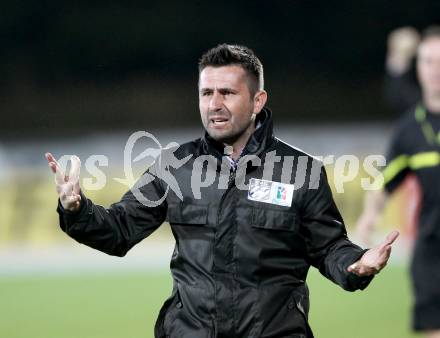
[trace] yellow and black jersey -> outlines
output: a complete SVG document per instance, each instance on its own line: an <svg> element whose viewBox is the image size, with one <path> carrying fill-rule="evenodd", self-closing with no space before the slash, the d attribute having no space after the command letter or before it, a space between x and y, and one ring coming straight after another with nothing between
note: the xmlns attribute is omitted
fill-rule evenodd
<svg viewBox="0 0 440 338"><path fill-rule="evenodd" d="M418 331L420 330L435 329L440 327L440 204L440 113L429 112L426 108L419 104L407 115L402 118L393 136L388 153L388 164L383 171L384 179L384 188L389 192L394 191L403 181L408 173L413 173L419 181L421 196L421 203L419 216L418 233L411 262L411 272L414 294L413 328Z"/></svg>
<svg viewBox="0 0 440 338"><path fill-rule="evenodd" d="M384 178L384 186L387 192L393 192L403 181L408 173L414 173L418 180L422 191L422 202L419 221L419 236L427 237L436 236L440 237L440 124L440 113L433 113L429 111L423 106L419 104L400 120L392 138L387 157L387 165L383 172Z"/></svg>

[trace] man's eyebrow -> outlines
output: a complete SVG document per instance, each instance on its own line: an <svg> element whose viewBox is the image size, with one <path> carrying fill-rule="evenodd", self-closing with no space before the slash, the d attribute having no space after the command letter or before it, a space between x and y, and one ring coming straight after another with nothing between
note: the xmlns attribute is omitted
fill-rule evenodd
<svg viewBox="0 0 440 338"><path fill-rule="evenodd" d="M215 89L222 92L228 91L226 92L237 92L237 89L236 89L229 87L220 87L216 88L208 87L204 87L199 89L200 92L207 91L214 91Z"/></svg>
<svg viewBox="0 0 440 338"><path fill-rule="evenodd" d="M232 88L228 87L224 87L222 88L218 88L219 91L236 92L237 92L237 89Z"/></svg>

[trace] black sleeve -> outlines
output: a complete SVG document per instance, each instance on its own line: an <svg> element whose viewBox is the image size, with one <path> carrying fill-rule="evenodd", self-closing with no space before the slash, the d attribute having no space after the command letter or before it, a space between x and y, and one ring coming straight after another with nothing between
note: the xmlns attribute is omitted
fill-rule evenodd
<svg viewBox="0 0 440 338"><path fill-rule="evenodd" d="M123 256L136 244L149 235L163 223L166 217L167 209L166 201L156 206L147 206L146 203L142 203L139 193L145 198L151 201L158 201L165 193L160 181L157 177L152 181L145 185L143 185L145 173L135 185L139 190L132 189L125 193L120 201L111 205L108 209L95 204L81 193L81 206L79 211L74 214L63 209L59 202L58 205L59 220L61 229L72 238L81 243L111 255L119 256ZM132 193L136 190L136 194Z"/></svg>
<svg viewBox="0 0 440 338"><path fill-rule="evenodd" d="M385 76L383 88L385 101L393 110L397 114L401 114L420 101L421 97L420 89L414 74L414 70L411 70L399 75L392 74L388 71Z"/></svg>
<svg viewBox="0 0 440 338"><path fill-rule="evenodd" d="M374 276L360 277L347 271L348 266L359 260L366 250L354 244L348 239L346 229L342 218L333 199L332 193L330 189L324 167L322 167L320 176L315 184L309 185L305 194L302 215L302 233L306 240L308 260L310 264L319 269L320 273L346 290L351 291L366 288Z"/></svg>
<svg viewBox="0 0 440 338"><path fill-rule="evenodd" d="M382 171L384 179L384 188L388 193L392 193L404 180L410 171L409 162L409 146L408 142L412 141L407 132L405 127L408 117L406 117L400 121L392 135L391 141L388 147L386 158L387 162L386 166Z"/></svg>

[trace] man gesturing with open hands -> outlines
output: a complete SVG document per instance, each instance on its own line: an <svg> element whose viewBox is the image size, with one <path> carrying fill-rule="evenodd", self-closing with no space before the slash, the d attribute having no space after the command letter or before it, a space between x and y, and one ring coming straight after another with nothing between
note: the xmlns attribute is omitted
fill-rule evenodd
<svg viewBox="0 0 440 338"><path fill-rule="evenodd" d="M170 266L173 278L173 291L160 310L154 333L155 338L191 338L280 337L312 338L313 334L308 322L309 293L306 281L309 269L313 266L325 277L348 291L363 290L387 263L397 232L392 232L380 246L365 250L349 240L343 219L333 199L325 168L319 160L274 137L272 111L266 107L267 93L264 89L263 65L248 47L223 44L213 48L203 55L199 63L199 109L205 132L204 136L178 146L173 152L178 164L162 166L164 151L160 158L119 201L106 208L86 198L79 186L80 160L74 155L69 175L65 175L52 154L45 154L54 175L60 201L58 208L61 229L77 241L111 255L124 256L132 247L155 231L166 219L169 223L176 243ZM178 183L179 190L172 189L162 171ZM300 157L308 161L305 169L298 164ZM143 203L146 201L163 201L159 203ZM285 176L285 164L290 168ZM281 160L273 162L273 155ZM288 159L298 159L295 164Z"/></svg>
<svg viewBox="0 0 440 338"><path fill-rule="evenodd" d="M68 176L63 172L59 164L51 153L45 153L48 164L55 176L56 188L62 207L71 212L75 212L79 210L81 204L81 198L79 181L81 162L77 156L73 155L71 158L71 168ZM393 243L399 235L399 231L391 231L382 243L368 250L364 254L359 260L349 266L346 270L359 276L370 276L379 273L386 265L391 253Z"/></svg>

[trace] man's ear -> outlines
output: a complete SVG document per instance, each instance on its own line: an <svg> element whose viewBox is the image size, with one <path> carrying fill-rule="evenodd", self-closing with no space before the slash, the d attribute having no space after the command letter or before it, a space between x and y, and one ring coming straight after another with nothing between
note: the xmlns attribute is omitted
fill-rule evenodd
<svg viewBox="0 0 440 338"><path fill-rule="evenodd" d="M267 101L267 92L264 90L259 90L254 96L253 100L254 104L253 114L258 114L263 108Z"/></svg>

